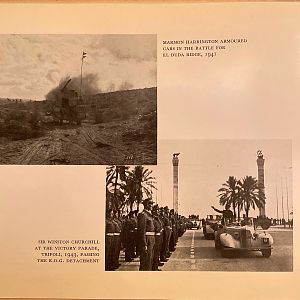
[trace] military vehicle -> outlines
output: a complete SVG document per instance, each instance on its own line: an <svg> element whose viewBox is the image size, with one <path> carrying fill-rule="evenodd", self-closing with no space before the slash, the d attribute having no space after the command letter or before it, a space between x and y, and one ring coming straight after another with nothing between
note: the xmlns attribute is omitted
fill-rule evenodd
<svg viewBox="0 0 300 300"><path fill-rule="evenodd" d="M58 122L63 125L64 120L69 122L69 124L75 123L80 126L82 121L86 118L85 106L82 98L78 94L76 90L67 88L72 79L69 79L59 91L56 95L56 99L47 101L50 102L50 112L53 118L53 122Z"/></svg>

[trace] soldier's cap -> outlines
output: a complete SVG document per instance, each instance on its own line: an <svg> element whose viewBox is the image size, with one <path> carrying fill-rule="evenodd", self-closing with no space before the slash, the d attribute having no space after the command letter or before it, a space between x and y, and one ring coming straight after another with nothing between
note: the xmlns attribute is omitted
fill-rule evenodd
<svg viewBox="0 0 300 300"><path fill-rule="evenodd" d="M170 210L169 209L168 206L165 206L164 209L166 211Z"/></svg>
<svg viewBox="0 0 300 300"><path fill-rule="evenodd" d="M170 212L174 212L174 209L171 209Z"/></svg>
<svg viewBox="0 0 300 300"><path fill-rule="evenodd" d="M144 205L151 204L149 203L153 204L154 202L153 203L152 198L147 198L143 200L142 203Z"/></svg>
<svg viewBox="0 0 300 300"><path fill-rule="evenodd" d="M157 204L155 205L154 205L152 209L154 210L158 210L159 208L158 204Z"/></svg>

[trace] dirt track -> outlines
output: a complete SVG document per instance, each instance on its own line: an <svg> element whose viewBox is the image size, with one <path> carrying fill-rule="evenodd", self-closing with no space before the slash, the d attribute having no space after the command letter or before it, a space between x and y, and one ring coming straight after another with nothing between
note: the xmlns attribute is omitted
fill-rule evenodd
<svg viewBox="0 0 300 300"><path fill-rule="evenodd" d="M35 165L100 165L121 164L132 163L125 160L127 156L134 156L134 164L156 164L156 141L146 136L148 135L133 130L131 125L126 122L122 124L115 124L112 122L108 124L102 125L83 124L82 126L74 126L66 125L48 130L45 135L39 138L15 141L2 141L0 144L0 164ZM120 132L119 128L123 129ZM126 136L126 130L128 131Z"/></svg>

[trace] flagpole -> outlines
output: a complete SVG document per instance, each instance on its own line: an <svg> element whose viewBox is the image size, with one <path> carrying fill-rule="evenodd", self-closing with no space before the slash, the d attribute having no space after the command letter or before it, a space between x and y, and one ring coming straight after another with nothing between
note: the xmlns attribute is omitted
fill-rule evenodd
<svg viewBox="0 0 300 300"><path fill-rule="evenodd" d="M282 176L281 179L281 186L282 200L282 210L283 218L285 221L284 211L283 196L283 191L282 180Z"/></svg>
<svg viewBox="0 0 300 300"><path fill-rule="evenodd" d="M276 186L276 197L277 211L277 220L279 220L278 207L278 198L277 187L277 183Z"/></svg>
<svg viewBox="0 0 300 300"><path fill-rule="evenodd" d="M85 52L83 52L82 55L81 71L81 75L80 88L80 101L82 98L82 80L83 66L83 60L86 56L87 53Z"/></svg>
<svg viewBox="0 0 300 300"><path fill-rule="evenodd" d="M81 77L80 92L80 100L82 97L82 77L83 63L83 54L82 56L81 71Z"/></svg>
<svg viewBox="0 0 300 300"><path fill-rule="evenodd" d="M287 180L287 176L286 178L286 187L287 201L287 210L288 218L287 218L289 222L289 198L288 191Z"/></svg>

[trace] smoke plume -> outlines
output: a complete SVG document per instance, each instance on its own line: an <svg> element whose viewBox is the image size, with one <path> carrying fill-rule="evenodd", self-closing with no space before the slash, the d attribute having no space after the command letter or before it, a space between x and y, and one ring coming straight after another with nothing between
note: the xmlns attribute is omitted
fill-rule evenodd
<svg viewBox="0 0 300 300"><path fill-rule="evenodd" d="M93 95L101 92L101 90L98 86L98 79L99 79L97 74L90 73L82 77L82 87L81 92L83 97ZM76 90L79 93L80 90L81 78L80 76L74 77L72 78L69 76L65 76L67 77L62 78L59 83L58 86L49 91L45 97L48 100L53 100L57 99L58 95L59 95L60 91L69 79L71 78L71 81L68 85L68 88Z"/></svg>

